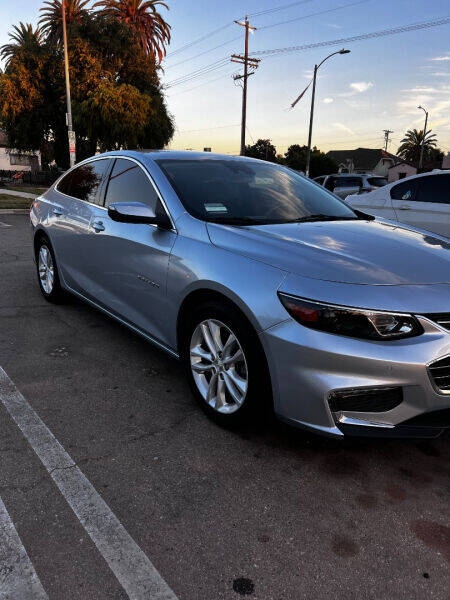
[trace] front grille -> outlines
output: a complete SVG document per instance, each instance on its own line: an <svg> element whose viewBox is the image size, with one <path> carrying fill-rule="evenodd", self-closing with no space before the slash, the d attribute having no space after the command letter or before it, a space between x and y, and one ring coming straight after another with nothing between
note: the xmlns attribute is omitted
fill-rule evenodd
<svg viewBox="0 0 450 600"><path fill-rule="evenodd" d="M332 412L348 411L355 412L360 412L381 413L391 410L399 405L403 400L403 395L402 388L373 388L336 391L331 394L329 400L329 405Z"/></svg>
<svg viewBox="0 0 450 600"><path fill-rule="evenodd" d="M441 391L445 393L450 393L450 357L448 357L433 363L429 366L429 370L430 376L435 386Z"/></svg>
<svg viewBox="0 0 450 600"><path fill-rule="evenodd" d="M434 313L432 314L426 314L422 316L424 316L447 330L450 331L450 313Z"/></svg>

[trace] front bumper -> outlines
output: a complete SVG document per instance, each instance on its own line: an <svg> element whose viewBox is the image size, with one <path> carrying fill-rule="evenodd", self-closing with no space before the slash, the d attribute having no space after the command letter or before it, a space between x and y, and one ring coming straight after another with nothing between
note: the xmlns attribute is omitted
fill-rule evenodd
<svg viewBox="0 0 450 600"><path fill-rule="evenodd" d="M361 340L326 333L306 328L291 319L285 321L261 333L261 339L267 353L273 388L275 413L282 419L297 426L311 428L321 433L337 437L345 435L373 435L387 437L437 437L449 423L449 419L441 419L439 415L450 413L450 394L441 392L433 385L428 369L429 364L450 355L450 332L422 317L418 317L426 332L422 336L402 340L390 341ZM335 391L366 389L383 389L401 388L402 400L395 408L382 412L342 411L332 412L329 402ZM433 413L439 417L433 420Z"/></svg>

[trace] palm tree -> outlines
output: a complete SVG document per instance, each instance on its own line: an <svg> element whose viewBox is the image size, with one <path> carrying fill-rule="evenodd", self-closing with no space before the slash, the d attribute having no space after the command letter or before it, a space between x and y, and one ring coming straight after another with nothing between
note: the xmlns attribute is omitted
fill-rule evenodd
<svg viewBox="0 0 450 600"><path fill-rule="evenodd" d="M11 43L2 46L0 50L0 57L5 60L7 66L10 61L20 50L28 50L33 51L40 47L44 38L42 30L38 27L35 30L31 24L20 22L19 26L13 26L13 32L9 34L9 36Z"/></svg>
<svg viewBox="0 0 450 600"><path fill-rule="evenodd" d="M42 27L42 31L52 39L60 40L62 37L62 0L47 0L44 5L40 10L43 13L39 23ZM67 23L81 22L88 15L88 11L86 7L90 0L65 0L66 12L66 19Z"/></svg>
<svg viewBox="0 0 450 600"><path fill-rule="evenodd" d="M431 130L427 131L424 138L424 132L421 130L413 129L406 132L405 136L401 141L401 145L397 151L397 155L408 162L418 165L419 161L422 143L424 147L424 157L428 156L437 145L436 139L436 135L432 134Z"/></svg>
<svg viewBox="0 0 450 600"><path fill-rule="evenodd" d="M149 55L156 60L157 57L160 63L166 53L165 45L170 42L171 37L170 30L170 26L158 12L158 8L161 6L169 10L169 7L162 0L100 0L94 4L94 7L101 7L101 13L109 15L128 25L134 32L137 36L142 49Z"/></svg>

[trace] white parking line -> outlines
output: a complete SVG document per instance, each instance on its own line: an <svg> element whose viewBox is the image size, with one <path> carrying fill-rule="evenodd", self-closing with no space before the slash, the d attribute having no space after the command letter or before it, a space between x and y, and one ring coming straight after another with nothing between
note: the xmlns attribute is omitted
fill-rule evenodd
<svg viewBox="0 0 450 600"><path fill-rule="evenodd" d="M4 223L0 221L0 227L11 227L11 225Z"/></svg>
<svg viewBox="0 0 450 600"><path fill-rule="evenodd" d="M44 590L10 517L3 502L0 497L0 598L10 600L48 600L48 596Z"/></svg>
<svg viewBox="0 0 450 600"><path fill-rule="evenodd" d="M0 400L16 423L47 470L55 483L128 595L131 600L177 600L176 596L141 549L137 545L104 501L44 423L14 385L0 366Z"/></svg>

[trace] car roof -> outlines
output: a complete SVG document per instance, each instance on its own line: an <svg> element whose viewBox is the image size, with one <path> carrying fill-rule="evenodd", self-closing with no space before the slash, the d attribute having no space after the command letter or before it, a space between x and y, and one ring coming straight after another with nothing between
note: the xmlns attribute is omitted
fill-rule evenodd
<svg viewBox="0 0 450 600"><path fill-rule="evenodd" d="M236 160L240 160L264 162L253 158L233 155L229 155L207 152L190 151L170 150L140 150L128 150L108 152L98 156L128 156L136 158L158 160L162 159L167 160L203 160L207 159Z"/></svg>

